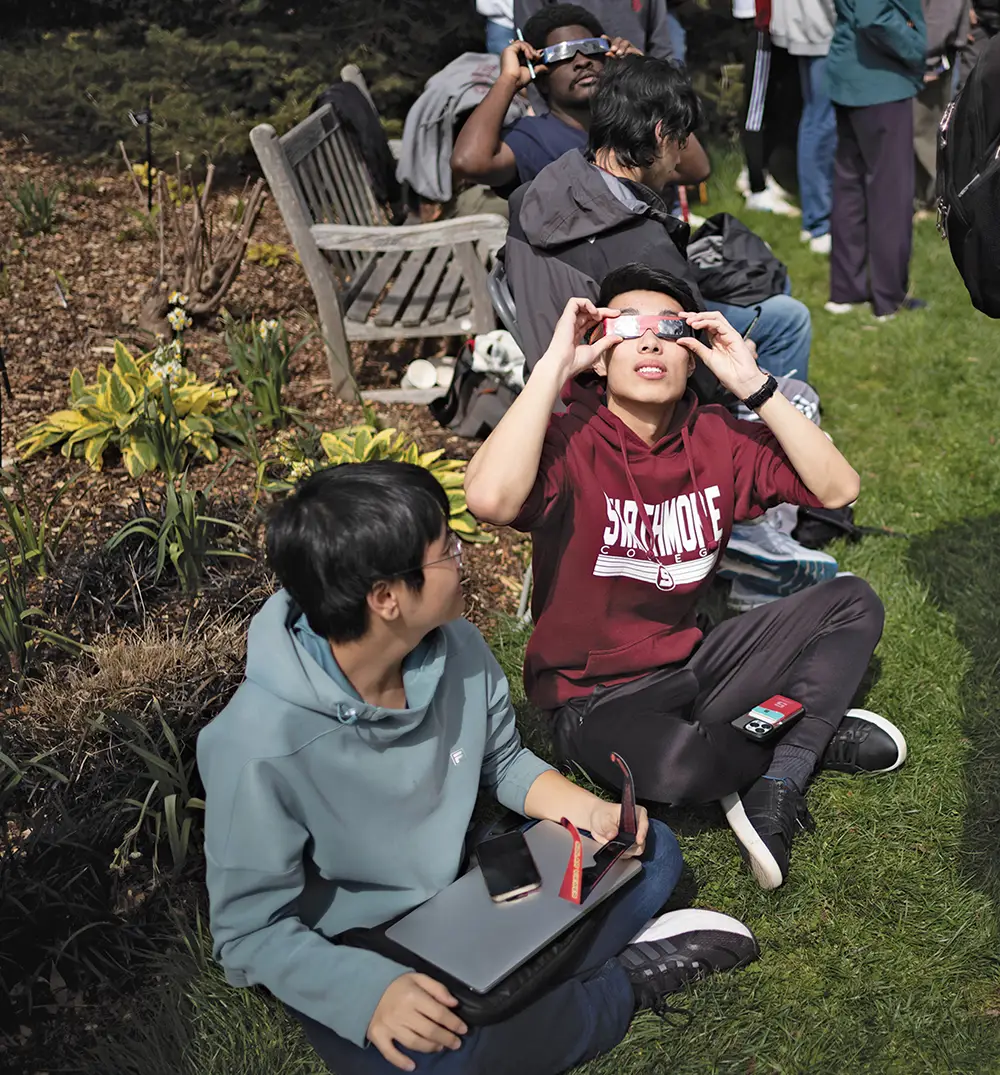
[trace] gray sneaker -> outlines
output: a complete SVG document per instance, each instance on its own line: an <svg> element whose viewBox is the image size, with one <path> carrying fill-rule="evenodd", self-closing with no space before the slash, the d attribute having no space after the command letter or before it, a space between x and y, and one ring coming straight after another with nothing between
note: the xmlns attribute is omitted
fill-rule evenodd
<svg viewBox="0 0 1000 1075"><path fill-rule="evenodd" d="M836 577L838 567L836 559L826 553L803 546L789 535L771 525L766 517L757 523L736 523L724 554L719 572L723 577L752 579L756 590L762 592L769 591L777 596L785 596L819 582Z"/></svg>

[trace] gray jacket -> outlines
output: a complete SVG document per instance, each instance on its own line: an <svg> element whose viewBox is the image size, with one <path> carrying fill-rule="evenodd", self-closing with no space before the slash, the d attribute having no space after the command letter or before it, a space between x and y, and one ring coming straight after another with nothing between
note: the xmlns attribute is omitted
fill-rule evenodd
<svg viewBox="0 0 1000 1075"><path fill-rule="evenodd" d="M503 255L529 371L547 347L556 323L569 297L581 296L596 300L601 280L610 271L631 262L640 262L670 272L686 281L698 299L700 294L684 255L690 227L668 213L662 200L652 191L638 183L619 180L588 162L580 151L573 150L543 169L532 182L521 187L510 197L510 225Z"/></svg>
<svg viewBox="0 0 1000 1075"><path fill-rule="evenodd" d="M772 0L770 34L774 44L797 56L825 56L829 50L836 21L834 0Z"/></svg>
<svg viewBox="0 0 1000 1075"><path fill-rule="evenodd" d="M397 167L397 178L400 183L407 183L417 194L430 201L443 203L450 201L453 195L451 164L455 126L458 115L476 108L499 76L500 58L494 55L467 52L463 54L429 79L422 94L410 109L405 120L400 161ZM522 97L516 95L506 113L505 126L513 123L527 112L527 104Z"/></svg>

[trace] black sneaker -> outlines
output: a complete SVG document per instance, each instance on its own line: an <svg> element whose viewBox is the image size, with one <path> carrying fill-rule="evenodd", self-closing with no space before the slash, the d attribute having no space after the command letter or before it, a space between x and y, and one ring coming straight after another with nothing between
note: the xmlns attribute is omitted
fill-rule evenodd
<svg viewBox="0 0 1000 1075"><path fill-rule="evenodd" d="M829 745L820 763L820 769L856 774L861 773L883 773L898 769L904 762L907 756L907 746L901 731L891 722L877 714L861 709L851 709L847 713Z"/></svg>
<svg viewBox="0 0 1000 1075"><path fill-rule="evenodd" d="M787 877L792 840L802 829L814 829L814 824L806 806L804 797L790 781L761 777L741 796L735 793L724 797L721 801L728 822L738 840L741 855L750 867L762 888L770 890L779 887Z"/></svg>
<svg viewBox="0 0 1000 1075"><path fill-rule="evenodd" d="M717 912L696 907L665 913L650 921L617 958L629 976L636 1000L636 1010L650 1009L659 1013L669 1010L663 1002L665 996L681 991L685 986L716 972L737 969L759 958L759 947L750 929L733 917Z"/></svg>

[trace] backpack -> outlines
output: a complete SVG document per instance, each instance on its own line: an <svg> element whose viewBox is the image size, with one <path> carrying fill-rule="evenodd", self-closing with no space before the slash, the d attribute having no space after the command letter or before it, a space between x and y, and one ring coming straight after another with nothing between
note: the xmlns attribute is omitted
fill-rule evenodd
<svg viewBox="0 0 1000 1075"><path fill-rule="evenodd" d="M991 40L955 101L947 109L940 124L938 138L938 200L939 230L949 243L953 258L976 308L991 317L1000 319L1000 34Z"/></svg>
<svg viewBox="0 0 1000 1075"><path fill-rule="evenodd" d="M785 292L788 279L787 269L772 252L765 241L739 220L727 213L718 213L709 218L688 242L686 257L698 287L707 298L737 306L749 306Z"/></svg>
<svg viewBox="0 0 1000 1075"><path fill-rule="evenodd" d="M472 367L472 347L467 343L456 360L453 378L446 394L428 404L432 414L438 422L460 437L478 439L485 438L497 425L517 396L518 392L492 373L476 371Z"/></svg>

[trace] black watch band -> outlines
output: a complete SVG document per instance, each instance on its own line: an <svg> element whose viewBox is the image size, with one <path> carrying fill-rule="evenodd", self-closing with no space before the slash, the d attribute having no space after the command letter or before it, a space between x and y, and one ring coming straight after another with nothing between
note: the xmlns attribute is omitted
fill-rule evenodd
<svg viewBox="0 0 1000 1075"><path fill-rule="evenodd" d="M767 379L761 388L741 402L750 410L756 410L772 397L778 388L778 383L773 375L768 374Z"/></svg>

